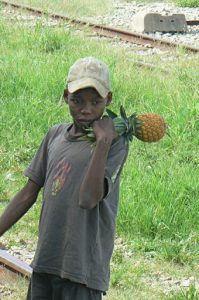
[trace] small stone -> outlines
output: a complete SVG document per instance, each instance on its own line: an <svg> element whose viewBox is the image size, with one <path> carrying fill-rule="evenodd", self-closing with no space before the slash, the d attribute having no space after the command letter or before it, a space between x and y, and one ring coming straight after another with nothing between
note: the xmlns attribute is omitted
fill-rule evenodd
<svg viewBox="0 0 199 300"><path fill-rule="evenodd" d="M171 281L172 279L172 277L168 277L164 278L164 281Z"/></svg>
<svg viewBox="0 0 199 300"><path fill-rule="evenodd" d="M151 44L145 44L144 47L147 48L151 48Z"/></svg>
<svg viewBox="0 0 199 300"><path fill-rule="evenodd" d="M190 280L188 279L189 280L184 280L183 283L182 281L180 285L183 287L189 287L190 285Z"/></svg>

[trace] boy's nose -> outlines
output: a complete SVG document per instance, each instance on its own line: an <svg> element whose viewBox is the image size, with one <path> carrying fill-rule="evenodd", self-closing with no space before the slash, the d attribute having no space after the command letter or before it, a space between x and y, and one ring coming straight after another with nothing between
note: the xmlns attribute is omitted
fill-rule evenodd
<svg viewBox="0 0 199 300"><path fill-rule="evenodd" d="M81 112L83 114L90 114L91 112L91 108L88 104L87 106L82 107Z"/></svg>

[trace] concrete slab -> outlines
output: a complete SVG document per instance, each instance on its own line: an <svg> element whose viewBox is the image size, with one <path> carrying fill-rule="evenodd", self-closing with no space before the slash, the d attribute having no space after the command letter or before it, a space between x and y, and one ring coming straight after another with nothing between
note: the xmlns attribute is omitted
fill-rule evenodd
<svg viewBox="0 0 199 300"><path fill-rule="evenodd" d="M138 14L134 16L132 23L132 31L145 32L186 32L187 30L187 26L186 19L184 14L174 14L169 16L165 16L157 13L141 13L143 14Z"/></svg>

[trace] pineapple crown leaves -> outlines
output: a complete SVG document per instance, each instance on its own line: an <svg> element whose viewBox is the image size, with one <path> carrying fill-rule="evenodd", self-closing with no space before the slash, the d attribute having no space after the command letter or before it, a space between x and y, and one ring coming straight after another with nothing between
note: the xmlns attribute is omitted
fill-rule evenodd
<svg viewBox="0 0 199 300"><path fill-rule="evenodd" d="M123 106L120 106L120 114L123 119L127 120L128 119L124 108Z"/></svg>
<svg viewBox="0 0 199 300"><path fill-rule="evenodd" d="M139 125L137 121L136 120L136 113L133 114L129 117L128 118L125 110L123 106L121 104L120 109L120 117L118 117L118 115L112 111L108 109L106 109L108 116L112 118L117 132L118 132L119 135L124 135L127 143L133 140L133 135L135 135L136 129L138 126Z"/></svg>
<svg viewBox="0 0 199 300"><path fill-rule="evenodd" d="M108 115L111 119L113 119L117 117L118 117L118 115L109 109L106 109L106 111Z"/></svg>
<svg viewBox="0 0 199 300"><path fill-rule="evenodd" d="M90 140L91 142L95 142L95 136L93 131L92 128L88 127L85 127L84 130L86 131L86 135L79 137L79 140Z"/></svg>

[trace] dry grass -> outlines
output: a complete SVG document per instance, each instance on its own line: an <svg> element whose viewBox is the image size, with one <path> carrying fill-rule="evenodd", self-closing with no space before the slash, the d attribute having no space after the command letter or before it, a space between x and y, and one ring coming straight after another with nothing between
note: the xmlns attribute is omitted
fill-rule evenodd
<svg viewBox="0 0 199 300"><path fill-rule="evenodd" d="M21 300L26 298L26 294L28 287L28 283L29 283L28 279L24 278L9 271L5 269L1 268L0 269L0 299L3 300Z"/></svg>

